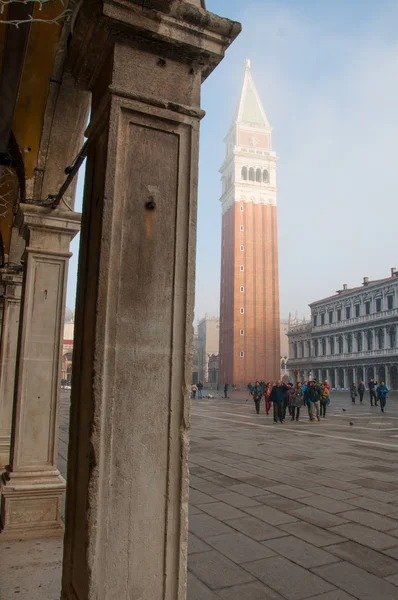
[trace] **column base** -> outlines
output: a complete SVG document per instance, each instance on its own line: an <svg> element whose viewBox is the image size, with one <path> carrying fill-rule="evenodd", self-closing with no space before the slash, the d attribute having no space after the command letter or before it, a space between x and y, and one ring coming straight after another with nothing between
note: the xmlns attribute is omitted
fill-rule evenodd
<svg viewBox="0 0 398 600"><path fill-rule="evenodd" d="M64 527L61 517L63 495L66 488L66 482L57 470L51 472L45 471L30 473L19 473L7 472L3 474L1 484L0 541L15 539L27 539L47 537L62 537L64 533Z"/></svg>

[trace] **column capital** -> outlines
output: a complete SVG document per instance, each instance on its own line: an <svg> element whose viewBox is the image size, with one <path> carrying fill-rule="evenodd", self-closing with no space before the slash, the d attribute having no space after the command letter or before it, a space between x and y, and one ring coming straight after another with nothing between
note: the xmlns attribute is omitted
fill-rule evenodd
<svg viewBox="0 0 398 600"><path fill-rule="evenodd" d="M117 41L128 42L138 48L159 56L159 62L169 57L179 62L190 64L194 63L203 80L210 74L222 59L227 48L241 31L241 24L218 16L205 10L204 3L197 0L147 0L144 7L142 0L130 0L128 4L120 0L93 0L83 2L75 23L70 48L70 67L78 85L86 89L92 89L104 62L108 59L110 47ZM139 65L130 64L125 66L133 72L139 69ZM163 90L157 89L157 97ZM160 67L167 67L164 62Z"/></svg>
<svg viewBox="0 0 398 600"><path fill-rule="evenodd" d="M13 286L17 286L22 285L23 277L23 269L16 269L12 267L5 267L0 269L0 280L1 284L5 287L5 296L10 298L10 290L12 296L13 294L12 289L9 289Z"/></svg>
<svg viewBox="0 0 398 600"><path fill-rule="evenodd" d="M33 249L38 250L51 251L51 253L66 253L69 257L69 246L70 242L80 230L81 214L76 212L57 209L29 204L20 204L16 218L16 225L19 227L21 236L23 236L27 243L26 252Z"/></svg>

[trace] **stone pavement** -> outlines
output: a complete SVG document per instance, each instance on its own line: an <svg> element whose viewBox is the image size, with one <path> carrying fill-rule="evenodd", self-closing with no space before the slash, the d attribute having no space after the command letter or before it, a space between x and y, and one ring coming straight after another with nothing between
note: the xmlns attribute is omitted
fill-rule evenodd
<svg viewBox="0 0 398 600"><path fill-rule="evenodd" d="M398 442L398 399L392 398L387 405L387 412L383 415L379 408L371 408L367 397L363 406L352 405L346 394L333 394L326 420L310 424L304 410L299 423L289 421L273 426L271 417L255 415L253 403L242 392L227 400L221 399L194 401L192 415L189 569L188 600L351 600L398 600L398 473L396 469ZM0 599L58 600L62 549L59 540L0 543ZM65 474L68 428L67 396L63 396L61 413L59 469Z"/></svg>

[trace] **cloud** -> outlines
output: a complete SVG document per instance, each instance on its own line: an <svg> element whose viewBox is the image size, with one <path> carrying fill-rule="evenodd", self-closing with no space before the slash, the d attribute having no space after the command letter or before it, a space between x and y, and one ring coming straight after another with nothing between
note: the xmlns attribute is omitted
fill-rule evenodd
<svg viewBox="0 0 398 600"><path fill-rule="evenodd" d="M344 284L359 285L364 275L374 278L388 276L390 267L397 263L396 216L398 181L397 155L398 131L398 39L393 26L398 17L398 3L379 2L376 13L370 11L367 3L356 3L351 25L343 22L345 3L335 2L336 20L328 18L329 12L304 10L305 3L282 3L247 2L241 16L244 28L242 34L228 52L227 57L204 86L204 102L209 114L202 127L196 316L200 316L205 312L218 312L218 295L220 254L219 177L216 172L222 161L222 138L227 132L239 94L246 55L252 59L253 75L273 129L273 145L280 158L278 169L278 202L281 315L297 310L308 313L308 303L329 295Z"/></svg>

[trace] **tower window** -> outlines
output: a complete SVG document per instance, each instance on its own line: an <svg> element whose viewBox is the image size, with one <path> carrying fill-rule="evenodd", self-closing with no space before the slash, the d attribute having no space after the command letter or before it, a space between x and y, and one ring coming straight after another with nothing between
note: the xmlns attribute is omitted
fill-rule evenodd
<svg viewBox="0 0 398 600"><path fill-rule="evenodd" d="M240 267L240 271L243 272L244 271L244 267L242 264Z"/></svg>
<svg viewBox="0 0 398 600"><path fill-rule="evenodd" d="M249 171L249 180L251 181L255 181L255 173L254 168L250 168Z"/></svg>
<svg viewBox="0 0 398 600"><path fill-rule="evenodd" d="M244 251L244 246L242 245L240 245L240 251Z"/></svg>
<svg viewBox="0 0 398 600"><path fill-rule="evenodd" d="M244 208L242 204L240 207L240 212L243 212L244 210Z"/></svg>
<svg viewBox="0 0 398 600"><path fill-rule="evenodd" d="M263 172L263 183L269 183L269 174L268 170L264 169Z"/></svg>
<svg viewBox="0 0 398 600"><path fill-rule="evenodd" d="M260 182L261 183L262 178L261 169L257 168L259 169L256 169L256 182Z"/></svg>
<svg viewBox="0 0 398 600"><path fill-rule="evenodd" d="M242 285L240 288L240 292L244 292L244 288Z"/></svg>
<svg viewBox="0 0 398 600"><path fill-rule="evenodd" d="M244 308L240 308L240 314L244 314Z"/></svg>
<svg viewBox="0 0 398 600"><path fill-rule="evenodd" d="M244 356L244 351L241 351L240 353L240 357L243 358Z"/></svg>
<svg viewBox="0 0 398 600"><path fill-rule="evenodd" d="M247 180L247 175L248 175L247 171L247 167L242 167L241 174L242 180Z"/></svg>
<svg viewBox="0 0 398 600"><path fill-rule="evenodd" d="M242 225L240 225L240 231L243 232L244 230L244 226Z"/></svg>
<svg viewBox="0 0 398 600"><path fill-rule="evenodd" d="M240 335L242 335L243 337L244 333L244 329L241 329L240 331Z"/></svg>

